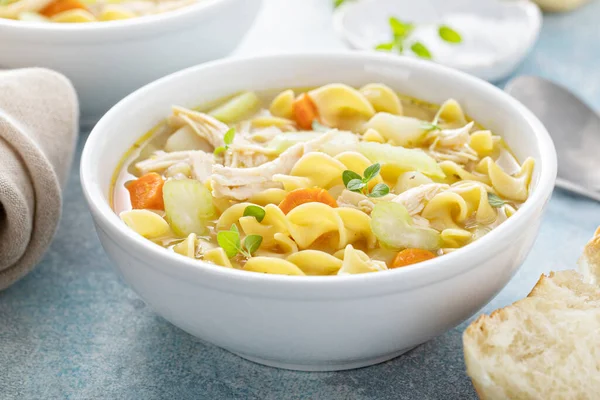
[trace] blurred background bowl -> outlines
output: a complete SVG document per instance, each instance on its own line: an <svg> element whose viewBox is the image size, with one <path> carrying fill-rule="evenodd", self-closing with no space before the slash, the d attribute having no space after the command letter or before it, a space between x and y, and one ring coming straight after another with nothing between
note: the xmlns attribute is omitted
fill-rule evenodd
<svg viewBox="0 0 600 400"><path fill-rule="evenodd" d="M81 105L81 121L84 126L91 126L114 104L136 89L158 78L186 67L225 56L234 50L252 24L263 0L199 0L195 4L166 13L126 20L75 24L19 21L0 19L0 68L14 68L38 66L50 68L61 72L71 79L77 91Z"/></svg>

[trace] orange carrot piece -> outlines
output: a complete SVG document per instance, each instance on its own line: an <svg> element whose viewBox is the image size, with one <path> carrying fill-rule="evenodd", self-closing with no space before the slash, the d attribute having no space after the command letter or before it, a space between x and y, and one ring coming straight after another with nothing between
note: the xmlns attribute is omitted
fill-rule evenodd
<svg viewBox="0 0 600 400"><path fill-rule="evenodd" d="M55 0L38 12L47 17L51 17L59 13L70 10L75 9L82 9L87 10L86 6L78 0Z"/></svg>
<svg viewBox="0 0 600 400"><path fill-rule="evenodd" d="M126 187L130 194L131 203L133 209L143 209L164 210L163 191L164 180L158 173L149 173L129 183Z"/></svg>
<svg viewBox="0 0 600 400"><path fill-rule="evenodd" d="M402 267L432 259L436 257L436 255L430 251L421 249L413 248L409 248L401 251L397 254L392 263L391 268L397 268Z"/></svg>
<svg viewBox="0 0 600 400"><path fill-rule="evenodd" d="M325 189L319 188L307 188L303 189L297 189L292 191L286 195L279 205L279 208L286 214L299 205L311 202L319 202L328 205L333 208L337 207L337 202Z"/></svg>
<svg viewBox="0 0 600 400"><path fill-rule="evenodd" d="M302 129L308 130L312 129L312 124L314 120L319 121L319 115L316 106L308 94L303 93L295 100L292 106L294 118L298 126Z"/></svg>

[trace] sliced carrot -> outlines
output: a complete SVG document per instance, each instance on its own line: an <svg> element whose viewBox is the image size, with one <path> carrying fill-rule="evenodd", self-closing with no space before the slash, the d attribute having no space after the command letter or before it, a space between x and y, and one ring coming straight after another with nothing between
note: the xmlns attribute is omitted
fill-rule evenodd
<svg viewBox="0 0 600 400"><path fill-rule="evenodd" d="M401 251L397 254L392 263L391 268L397 268L402 267L432 259L436 257L436 255L430 251L421 249L413 248L409 248Z"/></svg>
<svg viewBox="0 0 600 400"><path fill-rule="evenodd" d="M297 189L292 191L286 195L279 205L279 208L286 214L294 208L302 204L313 202L320 202L335 208L337 204L336 200L324 189L320 188L307 188L303 189Z"/></svg>
<svg viewBox="0 0 600 400"><path fill-rule="evenodd" d="M319 116L318 111L316 106L310 97L307 93L303 93L295 99L292 106L294 118L298 126L302 129L309 130L312 128L312 124L314 120L319 121Z"/></svg>
<svg viewBox="0 0 600 400"><path fill-rule="evenodd" d="M47 17L51 17L62 12L74 9L82 9L87 10L86 6L78 0L55 0L38 12Z"/></svg>
<svg viewBox="0 0 600 400"><path fill-rule="evenodd" d="M164 210L163 191L164 180L158 173L149 173L129 183L126 187L130 194L131 203L133 209L143 209Z"/></svg>

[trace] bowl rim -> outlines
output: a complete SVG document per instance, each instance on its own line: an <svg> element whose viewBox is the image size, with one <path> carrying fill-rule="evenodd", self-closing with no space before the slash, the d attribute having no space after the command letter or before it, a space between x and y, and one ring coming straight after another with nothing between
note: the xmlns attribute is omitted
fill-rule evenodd
<svg viewBox="0 0 600 400"><path fill-rule="evenodd" d="M525 106L496 86L460 71L428 61L368 52L345 52L339 51L325 54L316 52L235 57L205 63L173 73L144 86L123 99L104 115L90 133L82 152L80 168L80 178L83 192L93 217L97 220L96 227L102 230L116 243L133 257L144 262L145 267L157 269L168 276L189 276L195 274L203 275L203 284L210 285L208 278L229 283L236 282L246 286L251 285L270 284L280 286L282 290L289 289L346 288L350 285L372 285L403 282L410 288L421 286L459 275L476 267L470 260L474 254L484 252L491 258L502 249L493 243L499 239L511 237L529 224L537 211L545 205L553 191L557 170L557 157L551 137L541 122ZM181 79L229 64L246 65L251 62L281 62L311 59L316 61L325 59L354 62L384 62L412 68L424 69L436 74L445 74L475 86L487 96L499 97L524 118L530 126L529 134L534 136L540 152L540 162L535 164L539 171L538 184L517 213L508 220L477 241L446 255L414 265L375 273L338 276L293 276L255 273L222 267L198 260L193 260L170 251L153 243L125 226L111 207L96 179L94 169L90 159L98 143L107 137L105 126L137 102L138 98L148 97L147 93L168 85L172 81Z"/></svg>
<svg viewBox="0 0 600 400"><path fill-rule="evenodd" d="M55 23L31 21L23 21L10 19L0 18L0 28L15 34L22 33L46 35L61 34L71 34L76 32L77 34L90 35L100 34L109 31L122 31L125 33L148 29L149 30L155 29L157 24L164 24L173 23L187 15L194 14L199 14L211 11L220 6L240 0L196 0L196 2L176 9L161 13L142 16L123 20L105 21L99 21L83 23Z"/></svg>

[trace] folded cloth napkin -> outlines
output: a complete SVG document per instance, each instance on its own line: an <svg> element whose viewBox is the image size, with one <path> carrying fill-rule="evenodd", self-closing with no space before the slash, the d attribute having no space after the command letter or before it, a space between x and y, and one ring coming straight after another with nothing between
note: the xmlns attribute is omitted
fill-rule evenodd
<svg viewBox="0 0 600 400"><path fill-rule="evenodd" d="M73 86L64 76L49 70L33 68L27 69L0 71L0 290L4 289L32 270L50 244L59 222L62 201L61 190L65 183L71 162L78 131L78 102Z"/></svg>

